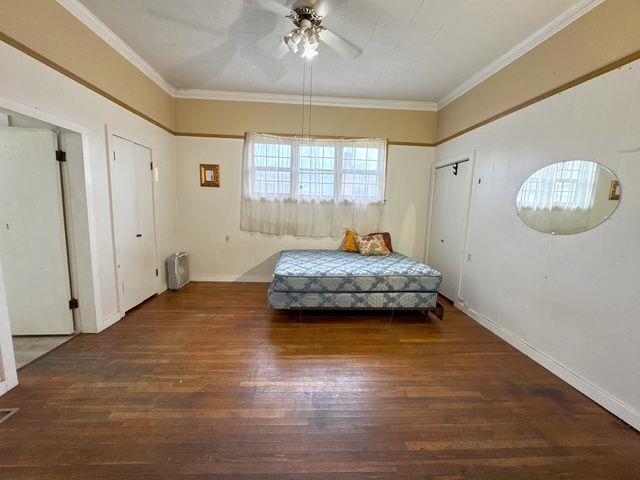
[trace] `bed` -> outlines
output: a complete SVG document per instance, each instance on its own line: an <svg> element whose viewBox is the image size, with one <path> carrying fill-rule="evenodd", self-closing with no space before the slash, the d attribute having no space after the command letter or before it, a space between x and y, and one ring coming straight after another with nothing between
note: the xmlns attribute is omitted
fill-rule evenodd
<svg viewBox="0 0 640 480"><path fill-rule="evenodd" d="M283 250L280 255L268 293L268 304L270 308L287 310L326 309L417 310L426 317L430 310L441 319L444 313L442 307L437 301L437 291L442 281L442 275L436 270L396 252L386 256L363 256L357 253L332 250Z"/></svg>

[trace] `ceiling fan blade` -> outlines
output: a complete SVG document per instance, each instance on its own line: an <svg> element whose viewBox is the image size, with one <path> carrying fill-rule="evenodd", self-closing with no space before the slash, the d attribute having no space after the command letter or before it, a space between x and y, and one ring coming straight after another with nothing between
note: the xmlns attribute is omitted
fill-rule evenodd
<svg viewBox="0 0 640 480"><path fill-rule="evenodd" d="M316 0L313 2L313 7L320 16L325 17L333 10L332 5L332 0Z"/></svg>
<svg viewBox="0 0 640 480"><path fill-rule="evenodd" d="M284 17L288 16L291 11L291 9L276 0L252 0L258 7Z"/></svg>
<svg viewBox="0 0 640 480"><path fill-rule="evenodd" d="M149 17L173 25L178 25L191 30L207 32L211 33L212 31L219 32L219 29L214 25L208 25L203 22L195 21L192 19L173 16L153 7L143 6L142 9Z"/></svg>
<svg viewBox="0 0 640 480"><path fill-rule="evenodd" d="M321 40L338 53L345 58L353 60L359 57L363 51L360 47L342 37L328 29L324 28L320 33Z"/></svg>

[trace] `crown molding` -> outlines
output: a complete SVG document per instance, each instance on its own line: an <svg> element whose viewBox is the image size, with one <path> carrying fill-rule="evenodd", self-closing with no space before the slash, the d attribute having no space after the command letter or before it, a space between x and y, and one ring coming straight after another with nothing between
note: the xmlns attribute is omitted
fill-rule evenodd
<svg viewBox="0 0 640 480"><path fill-rule="evenodd" d="M278 94L224 91L187 89L175 89L174 98L189 99L268 103L291 104L301 105L301 95ZM316 106L322 106L356 108L383 109L427 111L436 111L438 105L434 102L397 100L373 99L312 96L312 104Z"/></svg>
<svg viewBox="0 0 640 480"><path fill-rule="evenodd" d="M438 111L465 94L567 26L606 0L582 0L577 3L519 44L475 74L462 84L450 92L437 102L333 97L313 97L313 104L317 106L426 111ZM164 79L161 74L149 64L78 0L55 0L68 11L173 98L289 104L301 104L300 95L185 89L177 89Z"/></svg>
<svg viewBox="0 0 640 480"><path fill-rule="evenodd" d="M477 72L467 80L442 98L437 103L437 108L442 109L474 88L498 72L566 27L605 1L606 0L582 0L570 8L527 38L522 42L491 63L481 70Z"/></svg>
<svg viewBox="0 0 640 480"><path fill-rule="evenodd" d="M104 41L112 48L131 63L167 93L173 97L175 88L164 79L161 74L157 71L130 47L116 34L110 29L86 7L78 0L57 0L58 3L67 10Z"/></svg>

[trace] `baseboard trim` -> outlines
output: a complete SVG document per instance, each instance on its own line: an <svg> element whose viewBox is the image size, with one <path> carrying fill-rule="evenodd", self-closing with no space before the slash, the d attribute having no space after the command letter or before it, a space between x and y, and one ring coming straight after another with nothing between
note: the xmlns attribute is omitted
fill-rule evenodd
<svg viewBox="0 0 640 480"><path fill-rule="evenodd" d="M214 274L203 274L199 275L190 275L190 281L197 282L239 282L260 283L271 282L272 278L272 275L236 275Z"/></svg>
<svg viewBox="0 0 640 480"><path fill-rule="evenodd" d="M640 430L640 413L571 370L551 357L535 348L508 330L481 314L470 308L467 308L456 302L455 306L478 323L520 351L557 376L637 430Z"/></svg>
<svg viewBox="0 0 640 480"><path fill-rule="evenodd" d="M97 333L101 332L108 328L117 322L122 318L124 317L124 314L120 312L116 312L102 319L100 330Z"/></svg>

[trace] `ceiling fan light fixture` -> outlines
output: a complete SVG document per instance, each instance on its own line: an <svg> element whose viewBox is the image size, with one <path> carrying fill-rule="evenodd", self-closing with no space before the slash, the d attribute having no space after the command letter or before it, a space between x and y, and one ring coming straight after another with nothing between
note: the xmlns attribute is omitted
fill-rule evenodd
<svg viewBox="0 0 640 480"><path fill-rule="evenodd" d="M284 16L293 22L296 28L284 36L284 43L291 52L295 54L302 50L302 57L306 59L314 58L318 54L317 50L321 40L340 55L349 60L354 60L362 54L363 50L359 47L343 37L321 25L325 12L321 14L316 11L316 7L322 9L323 5L322 0L298 0L294 2L291 10L287 11L287 7L281 4L283 0L257 0L264 4L263 8ZM278 57L280 60L283 56L281 52ZM289 0L289 4L294 0Z"/></svg>
<svg viewBox="0 0 640 480"><path fill-rule="evenodd" d="M301 57L305 59L310 59L308 60L315 58L318 54L317 50L313 48L307 48L306 47L301 55Z"/></svg>
<svg viewBox="0 0 640 480"><path fill-rule="evenodd" d="M299 29L295 29L283 37L284 41L288 48L294 53L298 53L298 46L303 37L303 35Z"/></svg>
<svg viewBox="0 0 640 480"><path fill-rule="evenodd" d="M306 31L304 36L303 41L304 46L310 48L317 49L318 45L319 45L320 41L319 35L317 31L313 29L309 29L311 30Z"/></svg>
<svg viewBox="0 0 640 480"><path fill-rule="evenodd" d="M306 59L312 59L318 55L317 49L320 43L320 39L318 33L314 29L310 29L304 32L304 36L302 40L304 50L301 56Z"/></svg>

